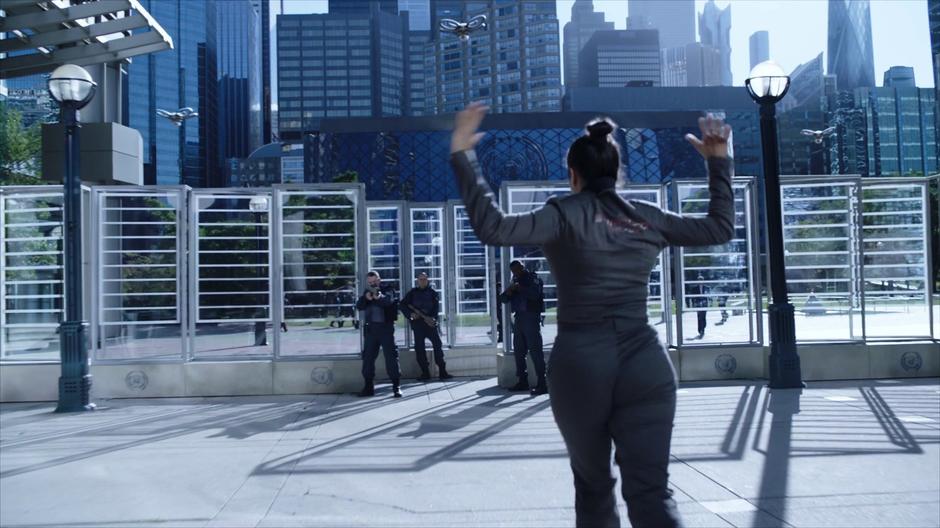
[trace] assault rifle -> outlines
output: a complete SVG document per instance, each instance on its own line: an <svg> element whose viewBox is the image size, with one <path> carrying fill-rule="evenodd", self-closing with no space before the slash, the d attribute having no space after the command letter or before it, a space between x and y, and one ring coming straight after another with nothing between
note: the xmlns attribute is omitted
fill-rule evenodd
<svg viewBox="0 0 940 528"><path fill-rule="evenodd" d="M432 317L427 315L420 310L416 308L413 304L409 304L408 306L410 310L425 322L429 326L432 328L437 328L437 320Z"/></svg>

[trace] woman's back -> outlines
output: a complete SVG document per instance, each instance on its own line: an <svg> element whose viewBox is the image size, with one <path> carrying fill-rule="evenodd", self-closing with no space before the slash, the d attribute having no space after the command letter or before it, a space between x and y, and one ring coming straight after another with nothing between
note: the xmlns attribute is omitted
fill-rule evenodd
<svg viewBox="0 0 940 528"><path fill-rule="evenodd" d="M558 321L565 323L591 323L603 318L616 317L645 319L649 277L662 247L662 239L644 223L623 221L624 217L591 192L583 192L558 199L557 203L564 225L560 237L544 245L544 251L556 281L558 302Z"/></svg>
<svg viewBox="0 0 940 528"><path fill-rule="evenodd" d="M667 245L695 246L726 243L732 236L734 215L731 182L733 164L729 159L708 158L710 197L708 216L700 218L689 218L664 211L646 202L624 201L613 189L599 193L585 191L559 198L552 198L541 208L526 214L507 215L499 210L489 186L483 178L474 152L469 150L453 153L451 159L470 222L476 235L484 244L500 246L525 245L541 245L554 275L558 297L558 320L564 323L588 323L609 317L645 319L649 277L659 252Z"/></svg>

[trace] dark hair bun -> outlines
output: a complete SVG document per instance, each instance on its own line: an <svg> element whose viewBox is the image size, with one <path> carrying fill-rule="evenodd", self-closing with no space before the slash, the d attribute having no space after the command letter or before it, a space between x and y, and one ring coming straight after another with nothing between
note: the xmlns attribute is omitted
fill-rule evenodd
<svg viewBox="0 0 940 528"><path fill-rule="evenodd" d="M602 141L606 141L607 137L612 133L616 125L608 118L599 118L590 122L586 127L589 137L594 140Z"/></svg>

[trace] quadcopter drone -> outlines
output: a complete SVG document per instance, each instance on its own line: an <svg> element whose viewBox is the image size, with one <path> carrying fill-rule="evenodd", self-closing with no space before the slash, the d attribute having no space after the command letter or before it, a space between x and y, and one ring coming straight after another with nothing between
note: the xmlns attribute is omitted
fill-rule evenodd
<svg viewBox="0 0 940 528"><path fill-rule="evenodd" d="M157 115L168 119L179 127L187 119L194 117L198 117L198 113L194 111L191 107L185 107L173 112L161 109L157 109Z"/></svg>
<svg viewBox="0 0 940 528"><path fill-rule="evenodd" d="M487 28L486 15L478 15L473 17L468 22L461 22L451 19L442 19L439 26L442 31L454 32L462 41L468 41L470 37L470 33L479 29L485 30Z"/></svg>
<svg viewBox="0 0 940 528"><path fill-rule="evenodd" d="M805 129L801 130L801 134L807 136L813 136L815 144L821 144L825 136L829 135L836 131L836 127L832 126L827 128L823 130L815 130Z"/></svg>

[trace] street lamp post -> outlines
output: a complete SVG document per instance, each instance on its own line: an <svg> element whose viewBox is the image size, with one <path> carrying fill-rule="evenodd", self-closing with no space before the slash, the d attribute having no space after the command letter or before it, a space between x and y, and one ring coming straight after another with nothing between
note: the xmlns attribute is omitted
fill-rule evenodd
<svg viewBox="0 0 940 528"><path fill-rule="evenodd" d="M781 100L788 91L790 79L775 61L766 61L755 66L751 71L746 83L750 96L760 105L760 122L769 253L769 270L772 301L769 307L769 314L771 349L769 359L770 389L800 388L804 386L801 377L800 359L797 351L794 318L794 308L788 298L785 269L777 130L775 104Z"/></svg>
<svg viewBox="0 0 940 528"><path fill-rule="evenodd" d="M94 96L96 84L86 70L77 65L67 64L56 68L49 77L47 86L51 95L60 105L60 122L65 129L64 176L64 214L65 222L64 245L64 280L65 316L59 327L61 371L58 401L56 412L71 412L93 410L96 406L89 401L92 378L89 371L86 336L87 322L83 320L81 202L79 139L79 112Z"/></svg>

